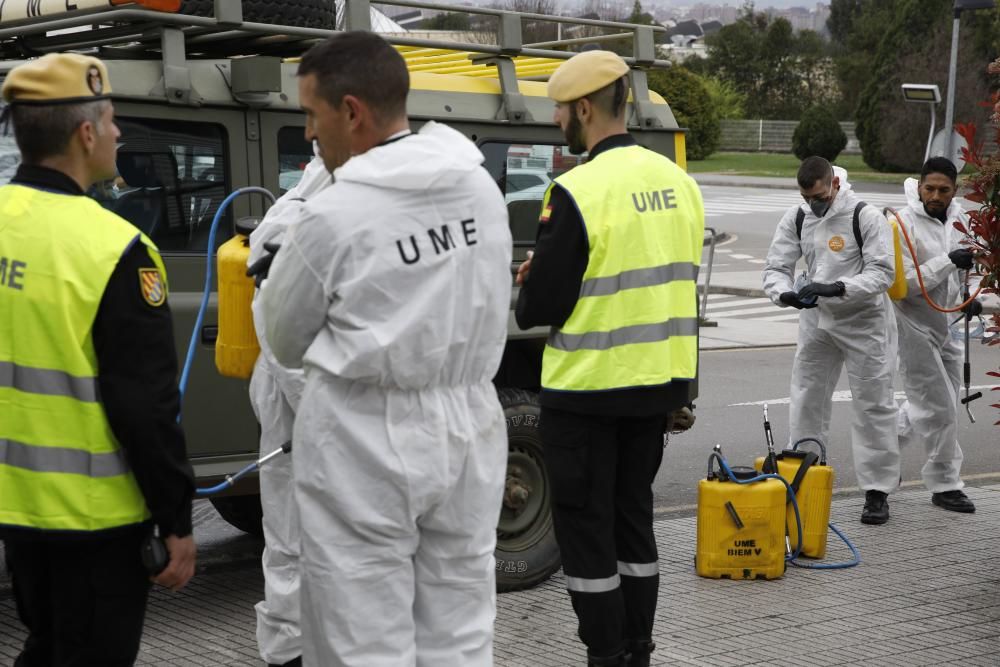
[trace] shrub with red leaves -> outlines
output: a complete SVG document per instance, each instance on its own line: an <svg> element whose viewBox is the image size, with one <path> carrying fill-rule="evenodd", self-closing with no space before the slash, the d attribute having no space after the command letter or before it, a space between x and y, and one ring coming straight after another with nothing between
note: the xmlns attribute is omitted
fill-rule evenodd
<svg viewBox="0 0 1000 667"><path fill-rule="evenodd" d="M1000 89L984 104L993 108L991 119L991 140L999 149L989 154L984 153L984 142L977 139L977 129L973 123L955 125L956 129L966 141L967 147L963 148L963 157L967 163L975 167L977 171L964 179L964 184L970 189L965 198L978 204L979 208L969 212L969 228L956 222L956 227L967 236L970 245L977 254L976 262L982 276L981 285L983 293L997 294L1000 290ZM990 332L1000 333L1000 313L994 313L991 317ZM988 74L1000 76L1000 57L987 67ZM988 345L993 346L1000 345L1000 336L996 336ZM987 375L1000 378L1000 372L990 370ZM1000 408L1000 403L994 403L991 407ZM992 391L1000 391L1000 387L994 387Z"/></svg>

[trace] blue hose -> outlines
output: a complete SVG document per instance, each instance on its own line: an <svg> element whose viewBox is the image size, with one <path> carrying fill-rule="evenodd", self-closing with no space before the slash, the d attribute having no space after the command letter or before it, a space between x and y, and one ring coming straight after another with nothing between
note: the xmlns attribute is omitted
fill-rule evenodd
<svg viewBox="0 0 1000 667"><path fill-rule="evenodd" d="M214 486L205 488L195 488L195 497L205 497L216 494L233 486L237 480L245 475L255 471L259 468L259 463L255 461L242 469L233 475L227 475L224 481Z"/></svg>
<svg viewBox="0 0 1000 667"><path fill-rule="evenodd" d="M841 569L847 569L858 565L861 561L860 553L850 540L833 524L829 523L829 527L849 548L853 555L853 559L849 561L837 563L801 563L794 560L789 561L793 566L806 569L818 569L822 570Z"/></svg>
<svg viewBox="0 0 1000 667"><path fill-rule="evenodd" d="M179 383L179 391L183 400L197 344L198 334L201 328L211 292L213 272L213 259L217 229L223 213L229 204L241 194L258 193L269 198L272 204L276 201L274 195L269 191L260 187L250 186L235 190L223 200L216 212L210 227L206 257L206 276L201 303L199 309L189 342L186 358L182 370ZM177 420L180 421L180 413Z"/></svg>
<svg viewBox="0 0 1000 667"><path fill-rule="evenodd" d="M232 201L242 194L259 193L270 199L272 204L276 201L274 195L262 187L250 186L235 190L225 198L219 206L214 216L210 227L206 255L206 275L202 298L190 339L186 356L179 382L179 392L183 401L197 345L198 335L202 325L212 288L213 260L217 230L225 210ZM233 475L227 475L225 481L213 487L195 489L195 496L202 497L212 495L233 486L238 479L258 469L260 462L255 461ZM179 411L177 421L181 421L181 412Z"/></svg>
<svg viewBox="0 0 1000 667"><path fill-rule="evenodd" d="M849 548L853 555L853 560L837 563L801 563L797 561L801 553L803 531L799 509L795 495L787 480L776 474L764 474L745 480L737 479L722 456L715 454L719 461L721 467L730 479L740 484L748 484L767 479L778 479L785 485L795 514L798 539L798 543L794 552L786 556L786 562L796 567L807 569L817 569L822 570L845 569L857 566L861 561L860 553L850 540L833 524L829 522L829 527Z"/></svg>

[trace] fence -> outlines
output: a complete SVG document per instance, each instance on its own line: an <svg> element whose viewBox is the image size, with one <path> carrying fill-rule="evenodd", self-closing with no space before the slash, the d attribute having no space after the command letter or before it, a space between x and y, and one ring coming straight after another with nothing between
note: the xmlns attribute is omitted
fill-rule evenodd
<svg viewBox="0 0 1000 667"><path fill-rule="evenodd" d="M775 152L791 153L792 149L792 136L799 121L747 120L722 120L719 146L717 150L726 151ZM847 136L848 142L843 153L860 154L861 150L855 134L855 124L851 122L841 122L840 125Z"/></svg>

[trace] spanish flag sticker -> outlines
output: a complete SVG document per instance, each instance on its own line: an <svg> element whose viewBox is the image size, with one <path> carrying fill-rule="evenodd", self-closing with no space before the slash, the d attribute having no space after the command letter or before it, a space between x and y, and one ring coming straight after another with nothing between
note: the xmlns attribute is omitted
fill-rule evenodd
<svg viewBox="0 0 1000 667"><path fill-rule="evenodd" d="M159 270L155 268L140 268L139 273L140 287L143 298L150 305L156 307L163 305L166 299L166 291Z"/></svg>
<svg viewBox="0 0 1000 667"><path fill-rule="evenodd" d="M550 219L552 211L552 205L547 205L543 209L539 219L540 223L547 223Z"/></svg>

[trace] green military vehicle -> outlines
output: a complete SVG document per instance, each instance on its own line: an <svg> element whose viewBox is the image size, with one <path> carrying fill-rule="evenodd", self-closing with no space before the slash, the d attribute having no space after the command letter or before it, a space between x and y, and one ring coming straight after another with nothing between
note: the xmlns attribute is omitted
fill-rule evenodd
<svg viewBox="0 0 1000 667"><path fill-rule="evenodd" d="M228 0L8 0L0 6L0 78L22 60L48 52L72 50L96 55L108 63L122 144L118 154L119 179L93 190L92 196L148 234L161 250L168 270L178 352L184 356L202 295L210 224L225 196L239 188L259 185L279 195L296 182L313 151L303 135L304 117L298 107L295 58L334 29L371 29L375 13L367 0L287 0L275 3ZM646 89L646 69L669 65L655 58L654 27L454 6L453 10L479 13L495 21L494 44L418 39L402 34L385 34L407 59L413 82L407 106L415 128L427 120L442 121L461 131L482 149L488 169L507 199L515 248L513 272L534 242L541 198L550 180L579 162L566 148L543 82L559 63L584 43L623 39L632 42L630 128L639 142L685 166L684 137L666 101ZM548 487L537 426L541 356L548 329L519 331L511 314L507 347L495 382L508 419L509 449L507 484L498 530L497 573L499 590L515 590L541 582L560 566L552 528ZM213 350L218 332L214 292L203 324L195 333L198 346L183 405L183 426L199 486L209 486L256 459L259 430L249 404L247 382L223 377L215 370ZM255 478L210 501L227 521L246 532L259 533L261 512ZM541 44L523 44L522 25L543 20L563 22L567 31L592 35ZM260 196L243 196L227 209L216 245L231 237L237 219L263 215L266 204ZM9 179L16 155L10 137L0 141L0 182ZM401 1L393 4L440 9L440 5Z"/></svg>

